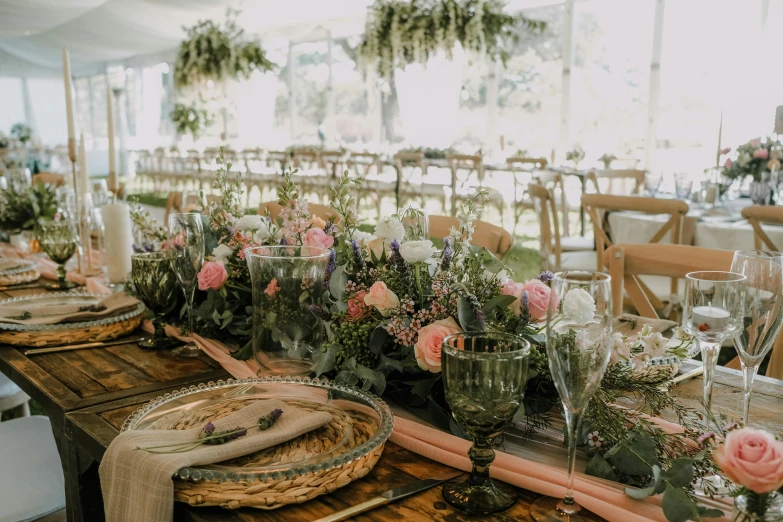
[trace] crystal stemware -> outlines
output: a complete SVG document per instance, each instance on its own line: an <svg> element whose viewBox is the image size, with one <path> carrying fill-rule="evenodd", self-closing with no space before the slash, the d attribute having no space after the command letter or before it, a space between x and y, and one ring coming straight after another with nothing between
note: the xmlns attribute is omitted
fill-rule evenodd
<svg viewBox="0 0 783 522"><path fill-rule="evenodd" d="M493 483L489 475L489 468L496 455L490 444L510 423L522 403L525 387L530 343L517 336L495 332L463 332L444 338L442 349L442 373L445 396L455 420L473 440L473 445L468 453L473 466L471 474L466 481L459 483L449 483L443 487L444 499L454 507L475 514L486 514L505 510L516 502L513 493L505 492Z"/></svg>
<svg viewBox="0 0 783 522"><path fill-rule="evenodd" d="M645 176L645 188L649 196L650 197L654 197L658 191L662 182L662 175L658 173L652 173L648 172Z"/></svg>
<svg viewBox="0 0 783 522"><path fill-rule="evenodd" d="M173 269L185 295L187 306L188 325L187 336L191 337L190 341L182 347L174 350L174 354L181 357L197 357L201 351L192 339L193 331L193 301L197 280L197 276L203 264L205 244L201 215L197 213L176 213L169 216L169 239L167 251Z"/></svg>
<svg viewBox="0 0 783 522"><path fill-rule="evenodd" d="M685 331L697 337L699 341L704 369L704 384L703 399L706 410L706 431L710 430L711 402L714 374L722 342L738 334L743 321L743 313L746 277L740 273L716 271L701 271L686 274L685 304L683 308L682 325Z"/></svg>
<svg viewBox="0 0 783 522"><path fill-rule="evenodd" d="M744 393L743 424L748 425L749 410L753 381L763 360L774 344L783 324L783 315L780 310L783 299L783 253L758 250L735 251L731 271L746 276L746 293L742 329L733 340L741 363L744 379Z"/></svg>
<svg viewBox="0 0 783 522"><path fill-rule="evenodd" d="M564 520L580 522L586 519L580 515L582 508L574 499L573 486L577 439L584 410L599 387L610 358L613 321L610 276L604 273L584 272L560 272L552 278L547 325L547 354L552 378L563 405L567 429L568 457L568 474L565 497L561 500L549 497L543 497L534 502L531 508L531 516L537 521Z"/></svg>
<svg viewBox="0 0 783 522"><path fill-rule="evenodd" d="M177 305L176 291L177 287L177 278L173 271L168 257L165 252L144 252L131 255L131 279L139 298L155 315L153 322L155 329L153 338L139 343L142 348L149 349L167 349L180 344L176 339L167 337L165 330L165 315L172 311Z"/></svg>
<svg viewBox="0 0 783 522"><path fill-rule="evenodd" d="M75 224L68 219L62 218L58 220L45 220L40 222L38 226L39 236L39 242L43 251L47 254L52 261L58 264L57 271L58 279L56 283L49 284L46 288L53 289L66 290L74 288L75 284L66 280L66 272L65 265L77 250L77 234Z"/></svg>
<svg viewBox="0 0 783 522"><path fill-rule="evenodd" d="M686 200L690 197L693 185L693 180L688 172L676 172L674 175L675 194L678 199L682 200Z"/></svg>

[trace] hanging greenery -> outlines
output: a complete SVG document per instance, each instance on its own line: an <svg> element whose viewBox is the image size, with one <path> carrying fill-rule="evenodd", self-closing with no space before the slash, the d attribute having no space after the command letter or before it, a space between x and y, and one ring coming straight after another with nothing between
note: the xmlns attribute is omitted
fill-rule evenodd
<svg viewBox="0 0 783 522"><path fill-rule="evenodd" d="M27 125L21 122L13 125L11 129L11 136L15 137L18 140L23 144L32 141L34 133L33 129Z"/></svg>
<svg viewBox="0 0 783 522"><path fill-rule="evenodd" d="M366 30L358 51L358 57L365 66L376 68L381 77L390 77L395 68L414 63L426 63L429 58L438 51L444 51L450 59L457 42L466 50L488 55L500 60L504 65L509 56L508 46L519 39L518 28L540 31L547 27L545 22L508 14L503 11L505 3L500 0L376 0L368 16Z"/></svg>
<svg viewBox="0 0 783 522"><path fill-rule="evenodd" d="M213 121L212 115L206 110L195 105L191 106L180 103L177 103L169 116L174 124L178 134L184 135L190 132L193 136L195 141Z"/></svg>
<svg viewBox="0 0 783 522"><path fill-rule="evenodd" d="M181 43L174 69L174 79L176 87L184 87L204 83L211 80L217 83L229 79L247 79L255 70L268 71L275 65L267 59L262 48L255 42L241 42L243 31L236 24L237 11L229 10L224 27L212 21L200 21L192 28L185 28L188 38Z"/></svg>

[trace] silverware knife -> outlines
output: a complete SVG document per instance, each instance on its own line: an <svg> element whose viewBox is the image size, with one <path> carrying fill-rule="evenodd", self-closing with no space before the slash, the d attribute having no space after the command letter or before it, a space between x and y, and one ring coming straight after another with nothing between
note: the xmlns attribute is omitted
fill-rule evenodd
<svg viewBox="0 0 783 522"><path fill-rule="evenodd" d="M22 289L39 288L46 291L46 287L41 285L36 282L36 283L13 285L0 286L0 291L15 290Z"/></svg>
<svg viewBox="0 0 783 522"><path fill-rule="evenodd" d="M48 353L52 353L68 351L91 348L105 347L144 341L146 338L142 337L140 338L129 338L104 342L94 342L78 344L64 345L26 350L23 355L27 356Z"/></svg>
<svg viewBox="0 0 783 522"><path fill-rule="evenodd" d="M368 511L389 503L415 494L426 490L437 485L450 480L462 474L462 472L453 472L436 477L420 480L401 487L389 490L376 497L364 502L325 517L318 519L313 522L337 522L345 520L364 512Z"/></svg>

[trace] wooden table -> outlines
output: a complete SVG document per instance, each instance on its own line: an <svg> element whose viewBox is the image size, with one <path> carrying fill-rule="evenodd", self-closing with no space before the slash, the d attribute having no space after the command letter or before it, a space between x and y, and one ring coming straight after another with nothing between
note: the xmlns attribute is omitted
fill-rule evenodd
<svg viewBox="0 0 783 522"><path fill-rule="evenodd" d="M152 392L157 396L163 389L178 388L195 383L227 378L228 374L215 362L206 355L189 359L175 357L168 352L143 350L134 341L123 345L66 352L24 356L24 349L8 345L0 345L0 370L43 407L51 422L66 477L66 494L69 520L80 520L81 516L74 508L79 505L79 480L84 463L71 451L75 449L65 428L66 413L103 403L111 402ZM0 292L0 299L39 294L45 291L42 287Z"/></svg>

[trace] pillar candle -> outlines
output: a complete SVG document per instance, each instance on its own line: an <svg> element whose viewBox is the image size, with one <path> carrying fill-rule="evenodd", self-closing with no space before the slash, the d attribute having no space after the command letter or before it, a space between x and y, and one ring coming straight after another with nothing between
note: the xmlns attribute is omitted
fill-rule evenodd
<svg viewBox="0 0 783 522"><path fill-rule="evenodd" d="M84 194L90 193L89 180L87 168L86 151L84 138L84 134L80 133L79 150L79 167L80 165L79 193Z"/></svg>
<svg viewBox="0 0 783 522"><path fill-rule="evenodd" d="M107 112L108 134L109 166L108 188L116 194L119 188L117 177L114 126L114 121L112 103L112 89L107 85Z"/></svg>
<svg viewBox="0 0 783 522"><path fill-rule="evenodd" d="M119 202L107 204L102 207L104 228L107 232L104 239L105 243L105 257L107 269L108 282L112 284L122 283L127 280L127 276L131 270L131 261L133 238L129 204Z"/></svg>
<svg viewBox="0 0 783 522"><path fill-rule="evenodd" d="M76 140L75 131L75 127L73 109L73 102L72 85L70 63L69 54L67 49L63 48L62 56L63 66L63 73L65 90L66 106L67 120L68 140Z"/></svg>

